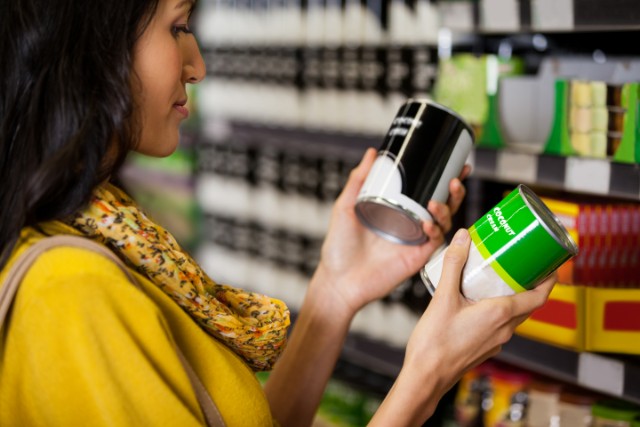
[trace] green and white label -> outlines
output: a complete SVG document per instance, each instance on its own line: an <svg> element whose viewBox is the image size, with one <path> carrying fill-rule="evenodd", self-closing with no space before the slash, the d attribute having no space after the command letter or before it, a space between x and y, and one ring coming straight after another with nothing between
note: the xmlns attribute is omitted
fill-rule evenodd
<svg viewBox="0 0 640 427"><path fill-rule="evenodd" d="M568 252L539 220L540 212L534 213L525 201L521 189L517 188L469 228L472 241L483 258L506 284L516 292L520 292L535 287L539 282L556 269L571 256Z"/></svg>

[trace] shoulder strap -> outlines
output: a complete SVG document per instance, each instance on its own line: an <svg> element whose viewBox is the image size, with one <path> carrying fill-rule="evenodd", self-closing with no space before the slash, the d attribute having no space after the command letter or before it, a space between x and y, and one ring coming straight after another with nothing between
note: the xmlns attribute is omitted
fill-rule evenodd
<svg viewBox="0 0 640 427"><path fill-rule="evenodd" d="M117 264L133 285L142 290L141 286L121 260L111 251L105 247L84 237L67 235L57 235L39 240L18 258L8 273L0 289L0 328L2 327L20 284L28 270L36 259L44 252L54 247L65 246L77 247L97 252ZM179 348L176 345L176 351L192 384L207 423L208 427L225 426L224 422L214 402L192 367Z"/></svg>

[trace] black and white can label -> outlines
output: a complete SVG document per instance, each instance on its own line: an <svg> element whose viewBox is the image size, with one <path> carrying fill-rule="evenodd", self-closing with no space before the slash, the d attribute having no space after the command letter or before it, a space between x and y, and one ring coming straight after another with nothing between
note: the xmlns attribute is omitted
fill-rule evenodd
<svg viewBox="0 0 640 427"><path fill-rule="evenodd" d="M404 244L422 244L428 239L422 229L422 222L433 220L426 207L429 199L445 203L449 195L449 181L460 174L474 143L474 136L471 127L457 114L448 108L429 100L410 99L402 105L392 123L378 152L378 156L360 192L356 205L356 214L364 225L388 240Z"/></svg>
<svg viewBox="0 0 640 427"><path fill-rule="evenodd" d="M378 234L394 242L414 245L423 243L428 239L422 229L422 222L433 219L426 207L430 199L446 203L449 193L449 181L459 175L463 168L474 142L473 130L460 116L448 108L429 100L409 99L399 110L391 125L378 152L378 156L360 192L356 205L356 213L361 222Z"/></svg>

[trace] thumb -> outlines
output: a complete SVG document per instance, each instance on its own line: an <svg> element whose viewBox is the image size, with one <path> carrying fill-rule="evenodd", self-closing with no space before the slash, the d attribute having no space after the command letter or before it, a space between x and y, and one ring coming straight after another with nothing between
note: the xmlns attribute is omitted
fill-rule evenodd
<svg viewBox="0 0 640 427"><path fill-rule="evenodd" d="M346 183L337 201L338 204L350 206L354 205L361 188L376 158L376 150L372 148L368 148L365 152L362 159L356 168L352 170Z"/></svg>
<svg viewBox="0 0 640 427"><path fill-rule="evenodd" d="M467 229L460 229L455 234L451 242L444 255L443 264L443 269L440 281L437 288L442 294L456 294L460 295L460 289L462 273L464 267L467 260L471 240Z"/></svg>

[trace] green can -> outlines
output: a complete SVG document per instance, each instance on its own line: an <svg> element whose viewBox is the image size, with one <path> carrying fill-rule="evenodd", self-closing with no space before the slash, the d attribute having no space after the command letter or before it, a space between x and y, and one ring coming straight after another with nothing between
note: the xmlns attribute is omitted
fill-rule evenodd
<svg viewBox="0 0 640 427"><path fill-rule="evenodd" d="M567 231L557 218L531 189L521 184L469 228L472 243L462 277L462 292L468 299L477 300L490 297L510 295L534 288L548 276L565 262L578 253L578 247ZM422 279L432 295L440 279L445 249L428 263L421 271Z"/></svg>

